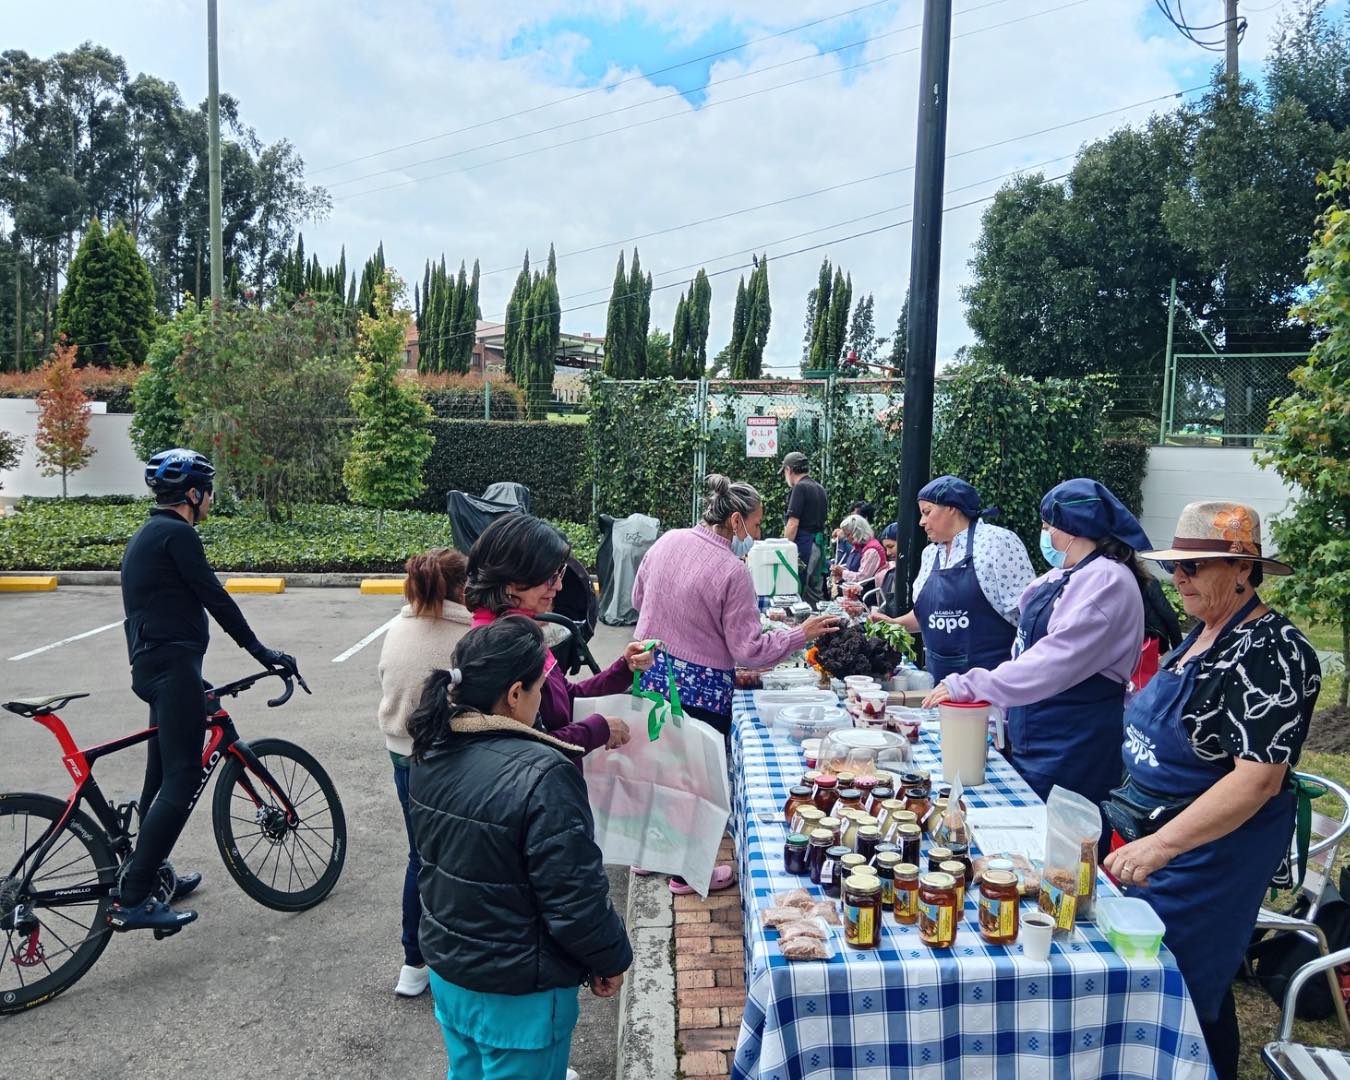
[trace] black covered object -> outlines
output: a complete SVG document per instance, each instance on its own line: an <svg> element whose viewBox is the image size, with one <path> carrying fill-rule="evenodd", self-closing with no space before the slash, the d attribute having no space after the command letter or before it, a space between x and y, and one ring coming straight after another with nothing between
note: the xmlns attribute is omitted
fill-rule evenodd
<svg viewBox="0 0 1350 1080"><path fill-rule="evenodd" d="M496 517L513 512L530 513L530 490L524 485L512 482L498 482L489 486L480 497L457 491L447 492L447 512L451 519L452 540L456 548L467 554L478 537Z"/></svg>
<svg viewBox="0 0 1350 1080"><path fill-rule="evenodd" d="M553 601L553 613L568 620L573 631L569 641L557 644L549 642L556 658L567 674L575 675L584 663L598 671L586 645L593 636L598 620L599 604L589 573L577 559L570 557L565 565L563 582Z"/></svg>

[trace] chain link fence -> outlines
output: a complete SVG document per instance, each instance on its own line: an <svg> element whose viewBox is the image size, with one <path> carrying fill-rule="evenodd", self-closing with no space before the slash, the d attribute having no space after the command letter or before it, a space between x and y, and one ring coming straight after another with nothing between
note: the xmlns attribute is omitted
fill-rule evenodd
<svg viewBox="0 0 1350 1080"><path fill-rule="evenodd" d="M1165 378L1161 427L1161 443L1168 445L1254 446L1264 435L1272 404L1293 392L1290 374L1308 360L1305 352L1274 352L1241 354L1173 353Z"/></svg>

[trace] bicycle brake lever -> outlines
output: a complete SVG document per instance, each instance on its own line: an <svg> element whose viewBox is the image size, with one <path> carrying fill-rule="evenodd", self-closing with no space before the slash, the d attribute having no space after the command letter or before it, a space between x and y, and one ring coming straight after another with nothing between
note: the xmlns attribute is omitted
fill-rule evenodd
<svg viewBox="0 0 1350 1080"><path fill-rule="evenodd" d="M302 690L308 695L312 696L312 692L308 686L303 676L302 677L298 671L295 674L295 678Z"/></svg>

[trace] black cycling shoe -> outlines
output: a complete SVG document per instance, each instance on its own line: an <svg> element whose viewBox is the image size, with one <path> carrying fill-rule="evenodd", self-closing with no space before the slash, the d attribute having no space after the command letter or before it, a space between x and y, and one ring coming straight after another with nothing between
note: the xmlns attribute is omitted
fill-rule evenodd
<svg viewBox="0 0 1350 1080"><path fill-rule="evenodd" d="M155 930L157 937L174 933L198 918L196 911L175 911L162 901L154 897L150 897L137 905L124 906L119 900L111 905L107 917L108 925L115 931L122 932L145 929Z"/></svg>
<svg viewBox="0 0 1350 1080"><path fill-rule="evenodd" d="M170 900L175 901L183 899L195 891L204 878L200 872L191 872L186 874L176 875L175 885Z"/></svg>

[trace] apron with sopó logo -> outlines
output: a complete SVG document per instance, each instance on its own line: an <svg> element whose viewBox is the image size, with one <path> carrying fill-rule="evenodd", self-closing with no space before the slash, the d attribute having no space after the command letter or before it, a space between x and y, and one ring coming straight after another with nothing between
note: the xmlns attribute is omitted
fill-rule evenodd
<svg viewBox="0 0 1350 1080"><path fill-rule="evenodd" d="M956 565L943 570L940 566L940 550L914 606L924 644L927 669L937 683L950 674L962 674L975 667L992 669L1010 658L1015 630L990 603L980 586L973 560L975 522L967 530L965 557Z"/></svg>

